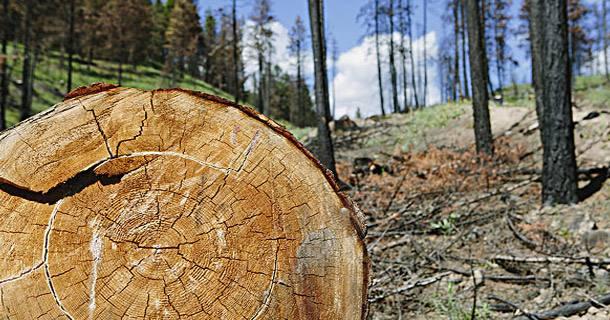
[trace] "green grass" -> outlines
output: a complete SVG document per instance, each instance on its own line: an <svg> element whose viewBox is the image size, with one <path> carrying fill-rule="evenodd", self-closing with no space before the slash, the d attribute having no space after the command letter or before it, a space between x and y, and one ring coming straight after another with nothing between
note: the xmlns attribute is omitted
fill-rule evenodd
<svg viewBox="0 0 610 320"><path fill-rule="evenodd" d="M411 113L407 118L408 124L405 128L401 129L400 138L398 142L402 147L403 151L409 150L417 141L426 140L424 136L427 130L431 128L445 128L450 121L458 118L464 114L471 105L467 102L461 103L451 103L426 107Z"/></svg>
<svg viewBox="0 0 610 320"><path fill-rule="evenodd" d="M62 100L66 90L67 72L61 66L60 55L54 51L48 54L39 56L36 68L32 106L33 113L38 113L54 105ZM101 60L94 60L94 65L89 66L77 62L73 63L73 88L97 82L118 83L118 64ZM150 66L139 66L135 68L131 65L124 65L122 86L146 89L166 88L170 86L170 81L165 77L160 69ZM9 48L9 56L15 54L18 58L11 62L12 71L11 75L12 83L10 87L9 108L7 112L7 121L9 125L15 125L19 120L18 107L21 102L21 91L19 83L22 76L22 61L21 46L11 46ZM232 99L230 95L216 88L201 80L185 75L176 86L183 88L214 94L225 98ZM67 65L67 59L64 59L64 65Z"/></svg>

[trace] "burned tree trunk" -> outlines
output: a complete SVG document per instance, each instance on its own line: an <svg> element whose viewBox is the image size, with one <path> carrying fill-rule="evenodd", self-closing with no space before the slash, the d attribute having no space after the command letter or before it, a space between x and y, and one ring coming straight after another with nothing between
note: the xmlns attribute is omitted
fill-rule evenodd
<svg viewBox="0 0 610 320"><path fill-rule="evenodd" d="M537 42L532 45L532 56L537 107L543 151L542 197L543 205L568 204L578 202L574 132L574 128L571 99L571 87L572 81L570 57L569 53L567 3L536 0L530 2L531 18L531 38Z"/></svg>
<svg viewBox="0 0 610 320"><path fill-rule="evenodd" d="M493 155L493 141L488 104L488 97L487 86L489 78L485 45L484 26L479 8L479 0L465 0L466 10L468 35L469 53L473 105L474 127L477 152L489 155Z"/></svg>
<svg viewBox="0 0 610 320"><path fill-rule="evenodd" d="M283 128L252 110L212 96L179 90L142 91L100 84L72 91L64 102L0 135L0 307L0 318L32 319L44 316L50 318L88 319L101 317L227 319L360 319L365 314L368 266L361 219L351 202L339 193L332 176Z"/></svg>

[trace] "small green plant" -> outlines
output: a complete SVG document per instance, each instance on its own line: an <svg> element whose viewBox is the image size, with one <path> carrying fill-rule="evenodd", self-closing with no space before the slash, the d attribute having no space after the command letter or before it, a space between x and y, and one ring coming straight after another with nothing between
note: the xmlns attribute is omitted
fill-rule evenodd
<svg viewBox="0 0 610 320"><path fill-rule="evenodd" d="M451 213L447 218L443 218L441 221L433 222L431 224L432 229L435 230L440 230L441 233L445 235L449 235L455 231L456 223L459 217L459 215L455 213Z"/></svg>
<svg viewBox="0 0 610 320"><path fill-rule="evenodd" d="M436 312L437 313L444 316L444 318L452 320L472 320L472 310L471 306L465 305L460 302L457 296L454 283L448 283L446 292L443 294L437 294L433 299L432 304ZM477 302L477 307L475 311L475 318L478 320L492 320L491 313L488 303Z"/></svg>

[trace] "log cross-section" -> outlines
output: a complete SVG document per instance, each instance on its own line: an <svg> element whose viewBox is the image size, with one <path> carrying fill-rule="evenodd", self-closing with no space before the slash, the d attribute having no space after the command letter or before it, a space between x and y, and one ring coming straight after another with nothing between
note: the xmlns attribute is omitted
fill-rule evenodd
<svg viewBox="0 0 610 320"><path fill-rule="evenodd" d="M0 318L5 319L282 319L364 319L369 268L361 214L349 200L340 193L331 175L284 129L255 111L212 96L178 89L148 91L98 84L75 90L54 107L0 134Z"/></svg>

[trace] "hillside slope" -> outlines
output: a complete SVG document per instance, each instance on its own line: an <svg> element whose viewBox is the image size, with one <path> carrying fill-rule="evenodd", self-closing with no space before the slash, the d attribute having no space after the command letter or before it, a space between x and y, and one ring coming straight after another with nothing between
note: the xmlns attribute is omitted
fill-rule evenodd
<svg viewBox="0 0 610 320"><path fill-rule="evenodd" d="M50 107L62 99L66 92L66 83L67 75L66 71L67 58L62 59L58 53L52 53L44 56L39 55L36 67L33 97L33 113L37 113ZM84 61L76 59L73 64L73 88L90 84L96 82L117 83L118 75L118 64L101 60L94 60L91 66ZM169 80L164 76L160 67L123 65L122 86L145 89L165 88L170 87ZM19 56L14 60L10 61L11 71L11 84L9 90L9 108L7 114L7 120L10 127L19 121L18 108L21 102L21 92L22 62ZM225 98L232 99L231 95L210 85L203 81L186 75L175 86L179 87L214 94ZM16 49L10 46L9 57Z"/></svg>
<svg viewBox="0 0 610 320"><path fill-rule="evenodd" d="M336 133L338 168L341 179L354 186L349 192L368 217L367 241L373 268L373 280L369 295L371 319L470 319L475 300L477 319L512 319L518 308L537 314L565 305L569 301L589 301L610 295L610 260L610 237L599 240L591 247L587 237L596 225L603 236L610 235L610 185L607 181L610 162L610 86L596 77L577 80L574 110L576 150L580 172L579 183L581 201L578 205L541 209L539 180L542 151L531 89L522 86L518 97L508 97L503 107L492 103L490 108L493 131L496 142L496 157L480 162L475 160L471 107L467 103L436 106L408 114L393 115L380 119L356 120L358 128ZM610 319L610 313L590 307L588 317L568 319ZM587 265L587 261L594 261L600 265Z"/></svg>

